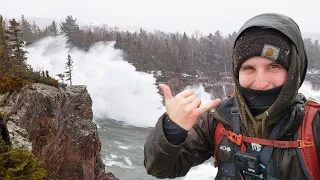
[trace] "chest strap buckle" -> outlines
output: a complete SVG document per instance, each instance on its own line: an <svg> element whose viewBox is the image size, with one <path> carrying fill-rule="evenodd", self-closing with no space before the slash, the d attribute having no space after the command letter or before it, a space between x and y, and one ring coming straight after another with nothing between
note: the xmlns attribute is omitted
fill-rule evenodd
<svg viewBox="0 0 320 180"><path fill-rule="evenodd" d="M233 142L240 146L242 144L243 140L242 136L240 133L239 135L234 133L235 132L229 131L227 131L227 130L223 128L221 131L222 134L224 135Z"/></svg>

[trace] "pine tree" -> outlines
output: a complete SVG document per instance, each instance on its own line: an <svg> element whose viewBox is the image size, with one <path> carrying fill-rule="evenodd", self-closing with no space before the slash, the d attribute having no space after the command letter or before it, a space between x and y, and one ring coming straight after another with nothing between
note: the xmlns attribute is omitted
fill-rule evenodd
<svg viewBox="0 0 320 180"><path fill-rule="evenodd" d="M26 68L26 62L27 56L26 58L27 51L26 51L23 49L26 44L25 42L21 40L22 33L18 22L14 19L10 20L9 21L9 30L6 30L5 33L7 36L9 43L9 47L12 53L13 54L10 54L13 61L16 66L20 66L22 68Z"/></svg>
<svg viewBox="0 0 320 180"><path fill-rule="evenodd" d="M116 41L114 45L114 48L117 49L122 49L122 45L123 41L120 33L117 33L116 36Z"/></svg>
<svg viewBox="0 0 320 180"><path fill-rule="evenodd" d="M58 34L58 31L56 22L54 21L53 21L50 26L47 27L48 30L50 35L55 36L59 35Z"/></svg>
<svg viewBox="0 0 320 180"><path fill-rule="evenodd" d="M3 75L3 74L8 72L10 68L10 58L9 47L7 41L7 37L5 35L5 26L4 21L2 16L0 14L0 74Z"/></svg>
<svg viewBox="0 0 320 180"><path fill-rule="evenodd" d="M69 43L76 46L81 47L81 42L79 42L80 31L79 27L76 23L76 19L75 19L70 15L65 18L65 22L61 22L60 26L61 34L66 34L66 35L68 39L68 43Z"/></svg>
<svg viewBox="0 0 320 180"><path fill-rule="evenodd" d="M189 51L190 51L189 39L185 32L183 33L182 39L179 45L179 62L179 66L182 67L183 71L186 73L191 73L190 60L190 55Z"/></svg>
<svg viewBox="0 0 320 180"><path fill-rule="evenodd" d="M67 70L65 73L65 77L67 77L66 81L69 81L71 86L72 84L72 77L73 65L73 61L70 54L69 56L68 54L67 62L65 66L65 67Z"/></svg>
<svg viewBox="0 0 320 180"><path fill-rule="evenodd" d="M30 23L25 19L24 15L22 15L21 18L21 22L20 27L21 25L21 31L23 35L22 34L22 39L27 42L30 43L34 40L34 35L32 31Z"/></svg>

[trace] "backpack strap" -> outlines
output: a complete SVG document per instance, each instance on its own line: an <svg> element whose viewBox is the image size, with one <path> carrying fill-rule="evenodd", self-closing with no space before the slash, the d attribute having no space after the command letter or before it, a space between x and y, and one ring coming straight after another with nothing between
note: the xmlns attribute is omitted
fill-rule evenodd
<svg viewBox="0 0 320 180"><path fill-rule="evenodd" d="M301 140L293 141L280 141L267 139L263 139L250 137L239 135L236 134L231 131L227 131L227 130L223 128L220 132L233 142L238 145L240 145L244 142L251 143L256 143L262 145L270 146L280 148L304 148L314 146L314 142L312 141Z"/></svg>
<svg viewBox="0 0 320 180"><path fill-rule="evenodd" d="M232 108L231 111L232 116L233 132L239 135L241 135L240 124L240 115L237 108ZM235 158L232 158L232 163L231 163L233 168L235 171L234 175L235 175L234 179L237 180L241 180L241 175L239 170L237 166L236 165L235 160L236 162ZM244 144L239 144L241 145L235 144L233 144L233 148L232 155L234 157L235 153L241 150L241 146L244 146ZM234 107L236 107L236 104L234 100Z"/></svg>
<svg viewBox="0 0 320 180"><path fill-rule="evenodd" d="M215 157L214 166L217 167L218 167L218 163L216 159L216 155L218 150L218 144L220 141L222 137L222 133L221 132L224 128L223 124L219 122L218 123L215 130L214 137L214 159Z"/></svg>
<svg viewBox="0 0 320 180"><path fill-rule="evenodd" d="M216 156L218 149L218 145L224 134L221 132L226 131L223 124L219 122L218 123L215 130L214 139L214 157L216 160ZM245 152L246 150L246 148L244 144L242 144L241 147L241 152ZM215 159L214 166L217 167L218 167L218 163Z"/></svg>
<svg viewBox="0 0 320 180"><path fill-rule="evenodd" d="M313 128L312 123L316 114L320 108L320 104L317 103L312 101L308 101L306 106L305 115L303 122L299 129L299 139L306 141L313 142L314 140L314 136L312 126ZM312 146L308 148L304 148L300 149L304 163L309 174L312 180L320 179L320 164L317 150L315 146Z"/></svg>

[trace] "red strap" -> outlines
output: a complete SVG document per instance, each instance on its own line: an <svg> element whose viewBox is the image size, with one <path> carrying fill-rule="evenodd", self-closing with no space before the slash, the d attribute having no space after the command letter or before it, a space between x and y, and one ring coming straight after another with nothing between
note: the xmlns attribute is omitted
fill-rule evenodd
<svg viewBox="0 0 320 180"><path fill-rule="evenodd" d="M309 147L314 145L314 142L305 141L301 140L293 141L282 141L272 140L256 138L249 137L243 136L243 142L255 143L263 145L271 146L279 148L302 148Z"/></svg>
<svg viewBox="0 0 320 180"><path fill-rule="evenodd" d="M316 107L320 107L320 105L314 102L310 101L309 101L306 106L305 116L302 124L299 129L299 135L300 139L306 140L309 141L314 141L314 136L312 126L313 128L312 123L314 119L316 112L317 114L318 108ZM311 147L313 148L306 148L300 149L304 162L312 180L319 179L320 179L320 166L319 162L318 153L315 146Z"/></svg>
<svg viewBox="0 0 320 180"><path fill-rule="evenodd" d="M256 143L261 145L274 146L272 147L283 148L304 148L312 146L314 146L314 142L312 141L296 140L298 141L280 141L265 139L255 138L239 135L236 134L231 131L227 131L227 130L223 128L221 132L222 134L227 136L230 140L238 145L240 145L243 143L241 142Z"/></svg>
<svg viewBox="0 0 320 180"><path fill-rule="evenodd" d="M222 137L221 130L225 128L224 127L222 123L218 122L217 126L215 130L214 139L214 158L216 159L216 155L218 150L218 144L220 141ZM214 166L217 167L218 165L217 159L216 161L215 159Z"/></svg>

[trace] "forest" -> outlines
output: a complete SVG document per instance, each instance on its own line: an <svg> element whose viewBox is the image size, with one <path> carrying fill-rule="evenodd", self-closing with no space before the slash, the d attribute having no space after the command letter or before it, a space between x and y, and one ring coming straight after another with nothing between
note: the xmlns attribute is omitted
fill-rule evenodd
<svg viewBox="0 0 320 180"><path fill-rule="evenodd" d="M116 27L111 27L105 24L97 26L78 26L76 18L71 15L67 16L63 22L53 22L44 28L40 28L35 22L29 22L23 15L17 20L13 19L7 20L1 18L0 40L1 46L1 62L6 64L1 65L1 70L6 72L14 67L15 71L20 68L27 69L32 69L25 64L27 52L22 48L48 36L57 36L62 34L66 36L70 47L75 47L87 52L93 44L97 42L114 42L114 48L122 50L124 59L135 66L139 71L150 72L154 72L161 71L164 77L171 78L174 71L175 76L185 74L189 77L207 77L216 81L221 81L222 76L231 76L231 56L233 43L237 34L235 31L227 36L222 36L222 32L218 31L204 35L200 31L196 31L190 35L184 32L165 32L156 30L150 33L142 28L136 32L121 30ZM309 70L315 69L320 66L320 52L319 41L308 38L304 40L309 62ZM52 80L44 79L44 81L55 84Z"/></svg>

